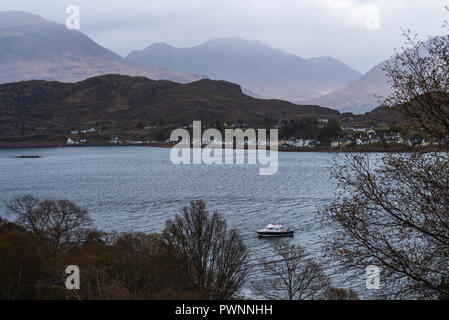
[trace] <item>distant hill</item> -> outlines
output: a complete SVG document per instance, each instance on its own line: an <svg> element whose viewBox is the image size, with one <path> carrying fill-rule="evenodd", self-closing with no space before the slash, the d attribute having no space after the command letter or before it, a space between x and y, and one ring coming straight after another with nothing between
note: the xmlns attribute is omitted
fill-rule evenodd
<svg viewBox="0 0 449 320"><path fill-rule="evenodd" d="M125 59L130 62L140 66L153 67L163 67L178 72L200 74L212 79L229 81L240 84L245 91L261 98L276 98L295 102L299 102L314 98L338 89L359 78L361 74L340 61L330 57L322 57L307 59L272 48L257 41L249 41L238 38L229 38L213 40L195 47L185 48L176 48L164 43L153 44L145 49L131 52Z"/></svg>
<svg viewBox="0 0 449 320"><path fill-rule="evenodd" d="M249 126L261 126L269 122L276 123L284 119L297 119L305 117L338 116L339 111L313 106L302 106L279 100L261 100L250 97L242 93L240 86L224 81L202 80L186 84L182 84L163 80L157 81L142 77L134 77L118 75L108 75L95 77L76 83L66 83L43 81L27 81L0 85L0 135L17 134L28 128L45 127L57 132L64 132L70 128L103 125L113 131L138 127L139 123L170 127L179 127L185 124L191 124L193 120L202 120L204 124L211 125L217 122L245 123Z"/></svg>
<svg viewBox="0 0 449 320"><path fill-rule="evenodd" d="M379 105L377 97L386 97L390 91L386 76L383 70L387 62L386 61L376 66L359 79L342 88L323 96L313 99L307 101L307 103L319 105L339 110L343 112L351 112L359 114L371 111Z"/></svg>
<svg viewBox="0 0 449 320"><path fill-rule="evenodd" d="M181 82L187 82L198 80L200 76L176 73L162 68L143 68L128 64L121 57L109 50L97 44L81 32L67 29L64 25L49 21L39 16L23 12L12 11L0 12L0 83L35 79L52 80L71 82L79 81L93 76L112 73L121 74L146 76L155 79L166 79Z"/></svg>

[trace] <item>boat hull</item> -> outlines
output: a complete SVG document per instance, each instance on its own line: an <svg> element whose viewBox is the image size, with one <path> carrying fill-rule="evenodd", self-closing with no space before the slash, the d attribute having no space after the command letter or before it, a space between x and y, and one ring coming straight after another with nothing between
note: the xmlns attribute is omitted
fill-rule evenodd
<svg viewBox="0 0 449 320"><path fill-rule="evenodd" d="M261 237L265 238L272 237L293 237L294 235L294 231L278 232L277 232L258 231L257 232L258 236Z"/></svg>

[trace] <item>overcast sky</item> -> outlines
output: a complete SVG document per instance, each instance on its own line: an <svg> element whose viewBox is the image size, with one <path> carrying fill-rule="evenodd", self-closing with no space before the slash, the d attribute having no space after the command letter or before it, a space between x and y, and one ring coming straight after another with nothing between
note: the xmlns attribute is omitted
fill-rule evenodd
<svg viewBox="0 0 449 320"><path fill-rule="evenodd" d="M449 20L449 13L444 10L449 1L441 0L220 0L54 0L0 0L0 11L9 10L19 10L38 14L46 18L63 24L66 18L65 11L66 6L72 4L77 5L81 12L81 30L100 44L124 56L134 49L142 49L155 42L165 42L171 45L180 47L193 46L212 39L237 36L250 40L258 40L269 45L304 57L331 56L341 60L358 70L364 72L391 56L393 49L402 45L401 28L411 29L425 39L430 35L440 35L446 32L442 27L444 20Z"/></svg>

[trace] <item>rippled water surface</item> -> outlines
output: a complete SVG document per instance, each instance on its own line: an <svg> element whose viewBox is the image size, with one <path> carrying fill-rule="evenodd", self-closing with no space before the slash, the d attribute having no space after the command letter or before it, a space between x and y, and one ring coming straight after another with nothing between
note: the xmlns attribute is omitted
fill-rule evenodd
<svg viewBox="0 0 449 320"><path fill-rule="evenodd" d="M276 219L296 229L295 237L289 241L303 245L311 254L319 255L326 234L332 231L320 223L316 216L317 210L328 204L333 197L337 185L330 178L329 169L336 155L325 153L301 153L291 152L279 153L279 170L275 176L259 176L259 166L253 165L173 165L169 158L170 149L145 147L74 147L69 148L17 149L0 150L0 216L14 220L14 216L6 210L6 202L20 195L29 194L55 199L66 198L88 209L97 227L104 230L158 232L163 229L165 221L173 216L192 200L203 199L210 210L217 210L226 218L230 226L238 229L251 251L252 259L270 254L270 246L277 240L256 238L255 231ZM40 159L16 159L22 155L41 155Z"/></svg>

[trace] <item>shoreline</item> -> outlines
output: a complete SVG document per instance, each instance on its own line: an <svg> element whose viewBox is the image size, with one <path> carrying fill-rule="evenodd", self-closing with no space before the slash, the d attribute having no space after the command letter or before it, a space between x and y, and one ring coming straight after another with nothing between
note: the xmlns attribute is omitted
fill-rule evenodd
<svg viewBox="0 0 449 320"><path fill-rule="evenodd" d="M397 147L399 146L387 147L378 146L370 147L361 147L355 146L353 147L341 147L337 148L333 147L323 147L283 148L278 148L278 152L317 153L409 153L417 151L426 152L441 152L448 151L447 148L435 146L417 146ZM13 146L0 146L0 150L23 149L32 149L55 148L68 148L73 147L77 148L94 147L142 147L165 148L172 148L175 144L167 143L161 143L159 144L121 144L119 145L103 144L61 145L63 144L47 145L35 145ZM193 145L189 148L194 149ZM202 146L203 149L206 146ZM236 150L235 146L233 149Z"/></svg>

